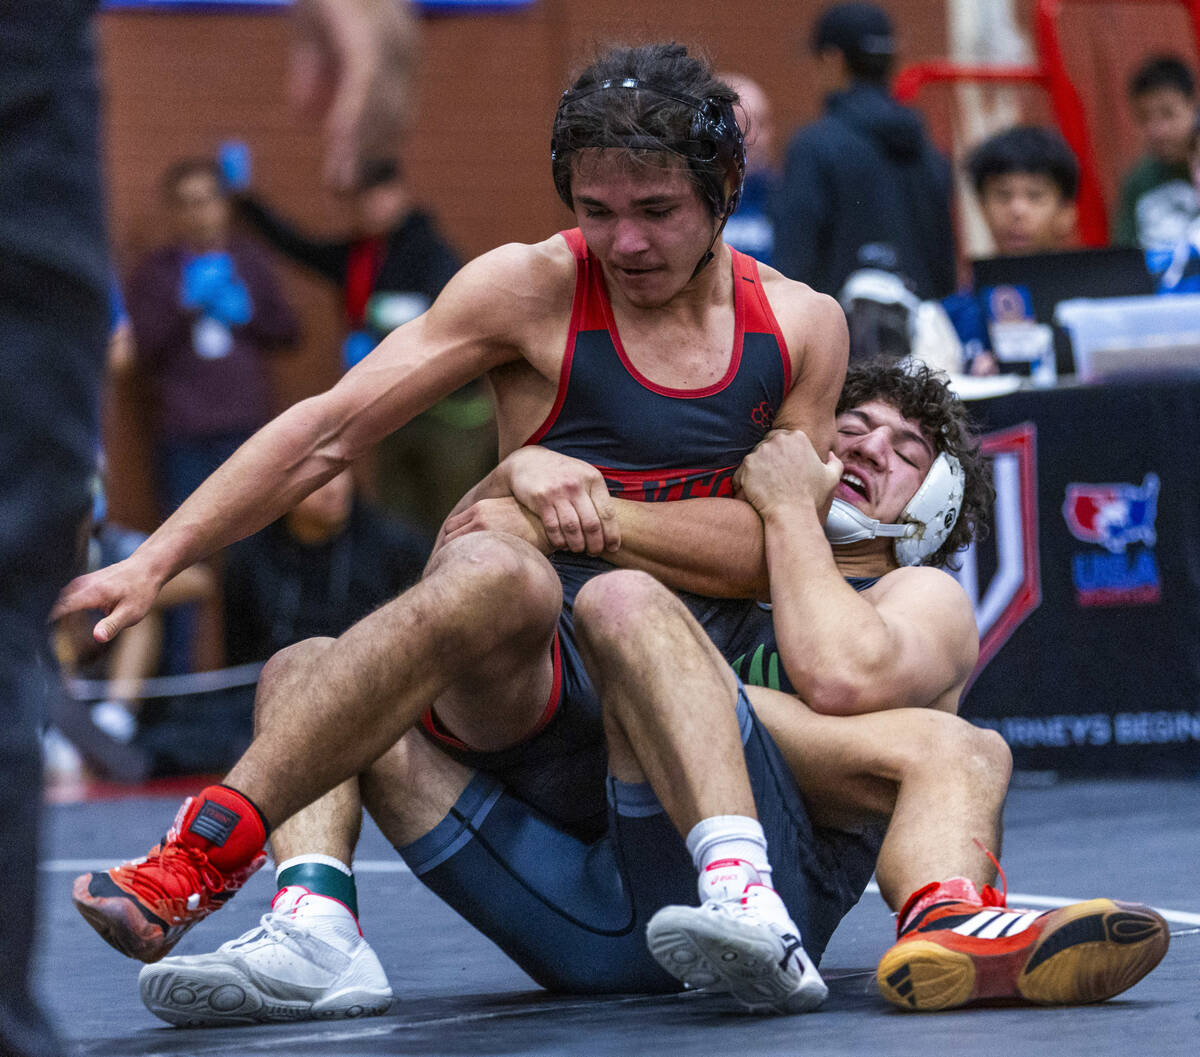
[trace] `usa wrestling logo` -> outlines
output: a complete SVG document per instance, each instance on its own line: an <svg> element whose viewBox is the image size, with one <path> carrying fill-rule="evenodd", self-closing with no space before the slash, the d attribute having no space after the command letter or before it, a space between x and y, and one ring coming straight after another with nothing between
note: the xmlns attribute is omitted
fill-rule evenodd
<svg viewBox="0 0 1200 1057"><path fill-rule="evenodd" d="M980 450L991 460L995 498L991 519L992 531L985 541L974 543L958 557L962 564L954 574L973 603L980 639L980 653L972 681L1041 602L1037 497L1036 426L1030 422L983 436Z"/></svg>
<svg viewBox="0 0 1200 1057"><path fill-rule="evenodd" d="M1094 544L1103 549L1077 553L1072 557L1072 571L1077 603L1082 606L1126 606L1152 604L1161 599L1161 583L1153 549L1156 542L1155 524L1160 481L1155 473L1147 473L1140 485L1117 483L1093 485L1073 483L1068 485L1062 510L1069 532L1081 542Z"/></svg>

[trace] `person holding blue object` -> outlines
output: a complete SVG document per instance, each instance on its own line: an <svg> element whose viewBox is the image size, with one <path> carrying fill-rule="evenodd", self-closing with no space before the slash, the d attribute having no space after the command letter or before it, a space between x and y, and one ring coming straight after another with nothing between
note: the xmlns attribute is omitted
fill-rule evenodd
<svg viewBox="0 0 1200 1057"><path fill-rule="evenodd" d="M133 273L127 288L127 307L133 330L136 365L145 373L153 391L160 507L164 516L176 509L208 475L275 412L268 357L292 348L299 337L299 323L269 259L261 249L231 233L231 210L215 164L203 159L187 159L170 166L160 183L175 229L175 240L150 254Z"/></svg>
<svg viewBox="0 0 1200 1057"><path fill-rule="evenodd" d="M0 1052L13 1057L55 1057L63 1051L29 989L29 969L37 916L41 752L38 735L47 697L57 692L47 658L47 616L56 593L75 567L99 431L99 396L106 338L111 331L108 301L111 276L99 155L100 104L91 21L96 0L50 0L32 5L9 0L0 5L0 286L0 450L6 470L0 480L0 502L5 512L0 537L0 774L0 886L7 897L0 949L5 978L0 991ZM412 17L409 5L368 0L297 0L292 7L296 35L291 65L297 98L324 120L326 179L334 188L345 184L344 170L394 136L408 111L402 74L409 67Z"/></svg>

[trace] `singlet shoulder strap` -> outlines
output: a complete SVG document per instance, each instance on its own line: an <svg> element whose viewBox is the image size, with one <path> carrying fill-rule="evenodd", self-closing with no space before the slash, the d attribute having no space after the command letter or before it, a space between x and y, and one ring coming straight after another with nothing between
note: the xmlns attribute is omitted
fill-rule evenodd
<svg viewBox="0 0 1200 1057"><path fill-rule="evenodd" d="M586 261L589 255L589 250L579 227L558 232L560 236L567 242L577 260Z"/></svg>
<svg viewBox="0 0 1200 1057"><path fill-rule="evenodd" d="M790 390L792 381L792 363L785 338L764 291L757 260L731 247L734 280L741 293L744 306L743 330L745 334L768 333L775 338L781 357L785 380L785 392Z"/></svg>
<svg viewBox="0 0 1200 1057"><path fill-rule="evenodd" d="M571 346L577 332L581 330L596 330L610 328L611 309L599 262L591 253L580 230L576 228L559 232L571 249L576 261L576 286L571 319Z"/></svg>

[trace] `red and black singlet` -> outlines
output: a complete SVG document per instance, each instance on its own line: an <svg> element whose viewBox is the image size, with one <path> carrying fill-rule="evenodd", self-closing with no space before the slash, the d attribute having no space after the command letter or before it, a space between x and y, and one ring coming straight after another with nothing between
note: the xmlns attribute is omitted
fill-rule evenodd
<svg viewBox="0 0 1200 1057"><path fill-rule="evenodd" d="M618 333L599 261L590 253L578 228L561 233L576 257L577 277L570 326L555 403L547 418L527 441L588 462L603 472L611 494L627 499L657 501L733 494L732 476L741 462L768 431L791 384L790 362L784 338L764 293L755 260L731 249L735 300L735 332L729 363L722 379L700 389L672 389L657 385L639 373L627 356Z"/></svg>

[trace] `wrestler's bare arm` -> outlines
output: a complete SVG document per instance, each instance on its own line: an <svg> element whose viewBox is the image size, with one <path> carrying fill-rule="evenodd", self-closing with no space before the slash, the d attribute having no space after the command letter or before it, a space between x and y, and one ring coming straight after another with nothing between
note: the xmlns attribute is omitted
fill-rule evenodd
<svg viewBox="0 0 1200 1057"><path fill-rule="evenodd" d="M849 338L844 312L835 300L766 267L760 267L763 285L791 354L793 383L773 424L775 429L802 429L818 452L825 454L830 450L835 431L835 409L844 383L849 352Z"/></svg>
<svg viewBox="0 0 1200 1057"><path fill-rule="evenodd" d="M574 464L579 473L575 489L602 513L595 523L603 525L606 537L615 541L618 549L608 549L598 536L595 545L576 528L579 545L568 545L566 549L599 555L619 566L647 571L669 587L714 597L766 597L767 587L760 518L749 504L733 499L700 499L655 503L636 502L593 493L581 482L596 471L589 464L534 447L520 449L465 496L443 525L434 550L445 542L473 532L496 531L517 536L547 554L564 547L550 540L546 521L516 499L507 483L506 463L519 459L532 460L539 453ZM561 524L568 518L569 505L555 515Z"/></svg>
<svg viewBox="0 0 1200 1057"><path fill-rule="evenodd" d="M96 627L96 637L103 642L146 614L162 584L181 569L273 521L363 453L372 444L466 382L493 367L517 360L543 345L547 299L524 292L536 284L559 286L560 257L542 246L502 246L462 268L428 312L393 332L365 359L327 392L296 404L260 430L221 467L127 560L71 582L60 597L55 616L85 608L100 608L108 614ZM541 366L553 377L557 366L549 363Z"/></svg>
<svg viewBox="0 0 1200 1057"><path fill-rule="evenodd" d="M854 591L837 565L815 510L811 507L764 512L775 631L782 663L800 697L820 714L850 715L900 707L938 707L952 712L977 658L978 640L972 609L962 588L946 573L930 568L916 567L893 570L865 592Z"/></svg>

